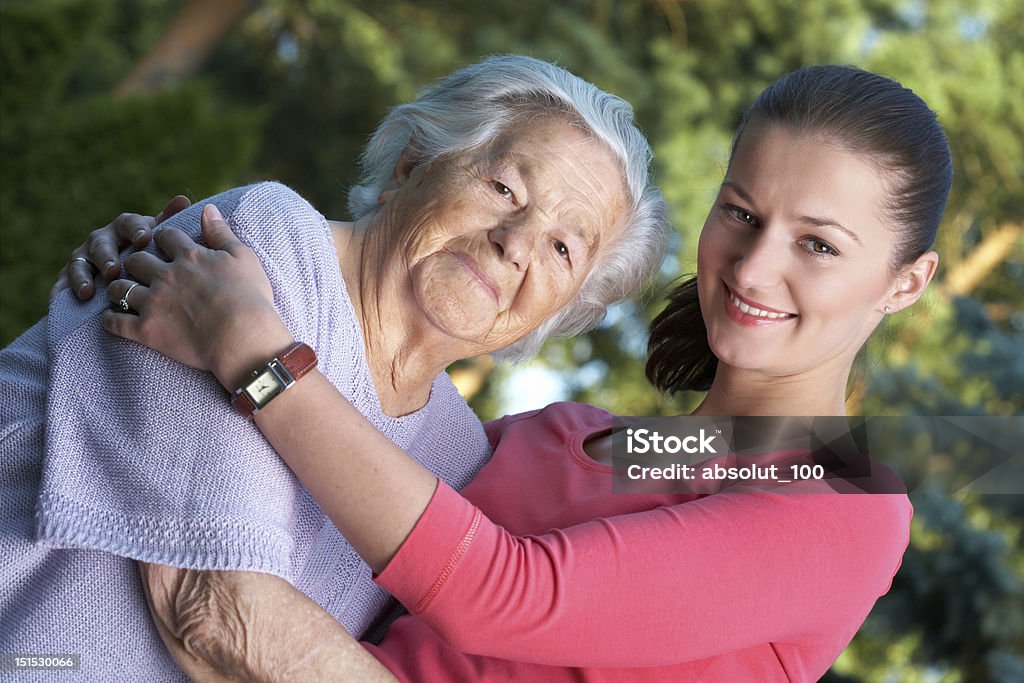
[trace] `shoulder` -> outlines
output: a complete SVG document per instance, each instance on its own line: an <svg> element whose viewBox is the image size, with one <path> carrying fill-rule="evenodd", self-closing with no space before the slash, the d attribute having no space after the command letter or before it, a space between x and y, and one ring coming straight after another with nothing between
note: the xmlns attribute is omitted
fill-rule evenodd
<svg viewBox="0 0 1024 683"><path fill-rule="evenodd" d="M310 221L315 223L326 222L323 216L303 197L294 190L277 181L265 181L241 188L243 192L239 197L236 211L238 219L250 217L268 219Z"/></svg>
<svg viewBox="0 0 1024 683"><path fill-rule="evenodd" d="M328 233L329 229L325 218L307 201L292 189L276 181L266 181L250 185L237 187L201 200L164 222L161 227L174 227L194 236L200 235L199 220L204 207L209 204L215 204L239 238L246 242L258 242L271 235L278 236L292 234Z"/></svg>
<svg viewBox="0 0 1024 683"><path fill-rule="evenodd" d="M848 522L858 528L862 534L888 540L888 544L898 549L901 555L909 541L909 531L914 509L907 495L902 493L841 493L836 495L842 502L842 506L846 508Z"/></svg>
<svg viewBox="0 0 1024 683"><path fill-rule="evenodd" d="M787 495L799 516L799 530L791 531L795 537L805 533L814 540L802 554L806 563L820 563L819 574L840 578L847 586L851 595L873 600L887 591L899 567L910 540L910 526L914 508L905 494L832 493L828 494L795 494Z"/></svg>
<svg viewBox="0 0 1024 683"><path fill-rule="evenodd" d="M336 337L352 341L356 333L351 310L344 305L345 294L333 241L327 221L312 205L292 189L278 182L268 181L232 189L199 202L188 210L196 212L187 219L190 229L196 229L203 206L215 203L237 237L256 253L273 287L275 307L295 335L313 343L319 353L326 351L324 344Z"/></svg>
<svg viewBox="0 0 1024 683"><path fill-rule="evenodd" d="M309 295L309 287L329 289L321 281L326 273L337 273L337 259L327 221L310 203L292 189L278 182L266 181L232 190L199 203L200 207L209 203L216 204L239 239L256 252L272 282L286 288L301 288Z"/></svg>
<svg viewBox="0 0 1024 683"><path fill-rule="evenodd" d="M234 230L244 240L247 235L254 242L270 239L280 241L282 237L291 237L299 241L315 236L323 237L329 234L327 220L308 201L292 189L276 181L267 181L231 190L198 203L200 207L210 203L216 204Z"/></svg>
<svg viewBox="0 0 1024 683"><path fill-rule="evenodd" d="M485 429L493 447L503 438L524 433L537 435L546 434L563 434L585 430L595 431L612 428L616 417L607 411L592 405L572 402L557 402L537 410L502 417L487 423Z"/></svg>

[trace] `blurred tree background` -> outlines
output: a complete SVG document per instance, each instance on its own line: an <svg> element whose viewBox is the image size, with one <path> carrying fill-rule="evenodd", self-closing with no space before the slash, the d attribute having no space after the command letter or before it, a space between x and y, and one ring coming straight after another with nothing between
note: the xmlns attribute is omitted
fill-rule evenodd
<svg viewBox="0 0 1024 683"><path fill-rule="evenodd" d="M939 114L954 146L957 180L940 239L941 270L925 304L893 317L863 357L849 412L872 415L1021 415L1024 399L1024 4L1017 0L702 0L523 0L483 3L459 0L3 0L0 11L0 343L6 344L46 312L46 293L72 248L123 210L153 214L177 192L196 199L257 179L276 178L297 189L330 218L345 219L345 196L360 148L388 107L410 99L421 85L490 53L518 52L552 60L630 101L656 150L656 176L672 207L678 238L659 280L643 299L615 309L601 328L579 339L550 343L535 362L511 370L479 358L451 370L484 419L528 398L537 407L553 396L590 402L626 414L669 414L694 407L700 396L664 397L643 381L646 328L670 279L693 271L697 235L721 179L732 132L744 108L765 85L786 71L811 63L852 63L895 77L919 93ZM894 585L827 679L835 681L1024 681L1024 554L1020 548L1024 495L968 496L919 490L910 548Z"/></svg>

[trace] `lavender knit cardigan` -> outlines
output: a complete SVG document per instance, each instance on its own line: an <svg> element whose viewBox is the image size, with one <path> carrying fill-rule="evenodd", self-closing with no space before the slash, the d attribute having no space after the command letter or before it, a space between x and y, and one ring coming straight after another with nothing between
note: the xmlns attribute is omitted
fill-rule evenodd
<svg viewBox="0 0 1024 683"><path fill-rule="evenodd" d="M74 680L119 681L185 680L164 649L149 618L134 560L197 568L263 571L287 578L359 636L387 605L387 595L371 581L371 572L284 465L254 425L231 411L226 393L211 375L187 368L137 344L106 334L97 318L108 305L102 287L90 302L80 303L67 291L52 304L49 315L0 352L0 653L80 654L81 668ZM323 374L378 428L448 484L464 487L491 454L481 425L444 374L435 378L428 404L415 413L395 419L383 414L367 367L361 332L339 271L331 234L325 219L293 191L277 183L264 183L227 192L213 198L239 238L256 251L272 282L277 309L295 337L315 347ZM167 222L197 236L202 202ZM45 680L55 672L38 670L25 678Z"/></svg>

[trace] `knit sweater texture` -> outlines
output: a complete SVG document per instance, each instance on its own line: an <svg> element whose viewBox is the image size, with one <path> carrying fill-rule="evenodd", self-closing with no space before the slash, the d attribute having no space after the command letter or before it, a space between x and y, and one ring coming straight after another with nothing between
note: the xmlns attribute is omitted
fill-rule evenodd
<svg viewBox="0 0 1024 683"><path fill-rule="evenodd" d="M210 374L188 368L149 349L104 332L98 317L110 305L100 284L95 297L84 304L65 291L52 303L49 315L0 352L0 653L80 653L79 680L177 680L185 678L167 655L150 620L134 560L192 568L264 571L286 578L342 622L352 634L362 634L388 603L388 595L373 583L371 573L254 426L231 409L226 392ZM382 432L450 486L464 487L491 454L483 428L444 373L435 378L428 403L415 413L395 418L383 413L368 369L362 335L340 271L328 222L295 192L277 183L261 183L212 197L238 237L255 251L271 279L276 309L295 337L316 348L320 371ZM203 202L166 222L197 237ZM54 672L39 671L39 681Z"/></svg>

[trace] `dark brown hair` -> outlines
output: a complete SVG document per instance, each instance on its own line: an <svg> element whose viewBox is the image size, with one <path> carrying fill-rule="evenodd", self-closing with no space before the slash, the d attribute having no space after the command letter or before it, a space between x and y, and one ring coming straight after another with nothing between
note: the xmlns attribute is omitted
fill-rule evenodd
<svg viewBox="0 0 1024 683"><path fill-rule="evenodd" d="M894 273L917 258L932 247L952 184L952 161L947 139L935 115L917 95L894 80L852 66L811 66L789 73L766 88L745 113L733 141L732 154L750 122L779 126L798 134L815 135L869 161L885 172L890 185L887 212L897 238L889 266ZM718 364L708 344L706 327L700 313L695 276L674 288L668 295L668 306L652 321L646 370L647 378L662 391L708 390Z"/></svg>

